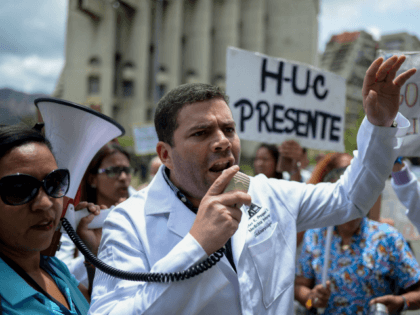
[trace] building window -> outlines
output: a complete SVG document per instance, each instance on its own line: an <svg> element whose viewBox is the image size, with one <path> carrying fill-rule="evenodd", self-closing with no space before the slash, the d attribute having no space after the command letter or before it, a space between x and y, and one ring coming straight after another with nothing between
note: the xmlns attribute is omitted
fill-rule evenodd
<svg viewBox="0 0 420 315"><path fill-rule="evenodd" d="M90 57L89 64L89 65L94 66L100 66L101 62L100 63L100 58L98 57L92 57L91 59Z"/></svg>
<svg viewBox="0 0 420 315"><path fill-rule="evenodd" d="M124 82L123 80L123 97L126 98L132 97L134 94L134 82L130 80L130 81L125 80Z"/></svg>
<svg viewBox="0 0 420 315"><path fill-rule="evenodd" d="M153 121L154 119L154 115L155 111L154 108L149 108L151 107L147 108L146 115L146 121Z"/></svg>
<svg viewBox="0 0 420 315"><path fill-rule="evenodd" d="M116 120L118 120L120 111L120 107L116 104L115 103L112 107L112 118Z"/></svg>
<svg viewBox="0 0 420 315"><path fill-rule="evenodd" d="M100 80L98 76L90 76L88 79L88 93L91 94L99 94L100 88Z"/></svg>
<svg viewBox="0 0 420 315"><path fill-rule="evenodd" d="M166 88L165 84L159 84L157 87L157 93L158 99L160 99L164 96L166 92Z"/></svg>
<svg viewBox="0 0 420 315"><path fill-rule="evenodd" d="M360 88L363 86L363 78L358 77L354 72L353 72L350 78L347 82L349 84L351 84Z"/></svg>
<svg viewBox="0 0 420 315"><path fill-rule="evenodd" d="M403 40L401 39L393 39L395 40L390 40L384 43L385 49L390 50L400 50L403 44Z"/></svg>

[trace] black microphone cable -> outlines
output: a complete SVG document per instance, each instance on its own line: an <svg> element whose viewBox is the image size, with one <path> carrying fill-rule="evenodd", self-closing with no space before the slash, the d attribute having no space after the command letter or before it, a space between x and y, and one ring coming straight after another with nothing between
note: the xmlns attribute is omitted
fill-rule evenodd
<svg viewBox="0 0 420 315"><path fill-rule="evenodd" d="M61 221L63 227L79 251L84 255L86 260L93 264L96 268L109 275L118 278L131 281L158 282L162 283L179 281L191 278L200 274L209 269L222 259L225 251L224 247L215 252L202 262L183 271L174 273L146 273L132 272L120 270L106 264L95 256L86 246L74 230L73 228L66 218L62 218Z"/></svg>

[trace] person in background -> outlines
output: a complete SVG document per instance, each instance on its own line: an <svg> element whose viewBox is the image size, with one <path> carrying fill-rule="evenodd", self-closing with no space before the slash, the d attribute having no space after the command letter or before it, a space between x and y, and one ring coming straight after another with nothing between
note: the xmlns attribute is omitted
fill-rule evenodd
<svg viewBox="0 0 420 315"><path fill-rule="evenodd" d="M326 314L368 314L369 304L380 303L385 304L390 312L420 308L420 268L411 251L401 234L389 225L376 222L365 217L353 220L335 227L332 238L327 287L322 286L322 271L325 263L324 258L327 228L309 230L305 233L302 251L297 264L295 284L295 297L303 306L319 308L324 306ZM328 182L333 183L337 181L350 163L352 157L344 153L335 153L328 155L317 165L309 182L315 184L319 182Z"/></svg>
<svg viewBox="0 0 420 315"><path fill-rule="evenodd" d="M107 209L118 204L126 199L132 194L138 192L130 186L131 178L134 170L130 165L130 155L118 144L113 142L107 144L99 150L90 163L82 180L81 187L81 201L85 201L100 205L101 209ZM84 256L80 254L76 247L67 234L63 234L61 238L61 246L59 251L57 251L56 256L67 265L71 273L75 276L77 280L86 285L89 281L84 262Z"/></svg>
<svg viewBox="0 0 420 315"><path fill-rule="evenodd" d="M70 183L70 176L68 170L58 168L50 142L38 131L22 126L0 126L0 288L0 314L58 314L87 315L90 297L87 288L76 280L70 273L65 264L55 257L44 256L40 253L50 246L55 231L59 223L63 208L63 196L67 193ZM82 219L77 229L79 235L91 251L97 252L100 240L94 230L88 230L87 226L99 212L99 207L84 201L79 207L87 208L93 214Z"/></svg>
<svg viewBox="0 0 420 315"><path fill-rule="evenodd" d="M121 202L137 191L130 186L131 179L134 172L134 168L130 164L131 159L129 153L124 148L117 144L113 143L109 143L100 149L92 160L87 169L84 177L82 181L82 188L81 200L85 200L100 205L104 205L108 208Z"/></svg>
<svg viewBox="0 0 420 315"><path fill-rule="evenodd" d="M159 169L159 167L163 164L158 156L156 156L150 161L149 166L149 183L152 179L157 173Z"/></svg>
<svg viewBox="0 0 420 315"><path fill-rule="evenodd" d="M310 176L310 172L305 169L308 163L306 149L301 147L297 141L291 140L287 140L280 145L278 149L280 154L280 158L277 167L277 171L282 172L284 179L289 180L301 182L306 182ZM301 165L303 161L304 165Z"/></svg>
<svg viewBox="0 0 420 315"><path fill-rule="evenodd" d="M279 159L280 154L275 145L271 145L269 144L263 143L257 149L254 161L254 171L255 175L264 174L267 178L271 178L282 179L282 173L276 170Z"/></svg>
<svg viewBox="0 0 420 315"><path fill-rule="evenodd" d="M420 185L418 180L415 174L411 171L406 163L405 163L400 156L395 163L392 171L392 175L391 184L398 198L401 202L407 209L406 215L417 229L420 234Z"/></svg>
<svg viewBox="0 0 420 315"><path fill-rule="evenodd" d="M148 185L156 174L158 172L159 168L162 164L162 163L159 157L158 156L154 156L149 163L148 168L148 181L144 183L138 187L138 190L140 190L148 186Z"/></svg>
<svg viewBox="0 0 420 315"><path fill-rule="evenodd" d="M327 154L322 153L318 153L315 157L314 159L315 159L316 164L320 162L325 156Z"/></svg>

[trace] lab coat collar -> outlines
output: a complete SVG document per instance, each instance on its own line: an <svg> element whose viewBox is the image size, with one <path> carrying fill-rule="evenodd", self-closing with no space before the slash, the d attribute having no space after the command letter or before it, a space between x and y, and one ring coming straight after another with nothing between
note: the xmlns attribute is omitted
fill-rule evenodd
<svg viewBox="0 0 420 315"><path fill-rule="evenodd" d="M151 200L151 203L146 200L145 207L145 215L155 215L169 213L169 216L167 228L180 237L183 238L188 234L194 222L196 215L178 199L173 190L168 185L163 176L164 167L162 165L152 181L147 188L147 199Z"/></svg>
<svg viewBox="0 0 420 315"><path fill-rule="evenodd" d="M166 182L163 176L164 166L162 165L159 169L157 173L154 177L150 184L144 189L147 189L146 197L145 212L146 215L153 215L166 213L173 212L171 211L180 205L174 202L177 200L181 204L183 203L176 197L174 192L169 186Z"/></svg>

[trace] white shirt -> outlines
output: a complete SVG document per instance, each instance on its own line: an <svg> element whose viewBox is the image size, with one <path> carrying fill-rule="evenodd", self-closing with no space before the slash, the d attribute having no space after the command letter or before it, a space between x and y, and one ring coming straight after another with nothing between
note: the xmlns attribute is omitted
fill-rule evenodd
<svg viewBox="0 0 420 315"><path fill-rule="evenodd" d="M247 206L240 208L244 212L238 229L232 238L232 253L237 270L236 274L225 257L213 267L200 275L180 282L166 283L133 282L114 278L96 270L91 306L89 314L250 314L293 314L295 256L296 250L296 232L308 229L340 224L365 215L373 205L384 187L384 182L390 173L402 141L395 136L404 135L410 123L401 115L397 116L398 128L377 127L364 120L358 134L358 145L359 149L346 172L336 184L326 183L312 185L267 178L262 174L251 179L249 191L253 203L261 207L255 216L249 217ZM113 267L134 272L175 272L185 270L208 256L199 244L189 233L196 216L177 198L164 179L162 166L150 185L115 208L105 222L98 257Z"/></svg>
<svg viewBox="0 0 420 315"><path fill-rule="evenodd" d="M392 186L398 198L401 202L407 209L406 214L407 216L420 233L420 184L417 179L416 175L406 166L399 172L401 176L408 178L401 183L392 178L391 181Z"/></svg>

